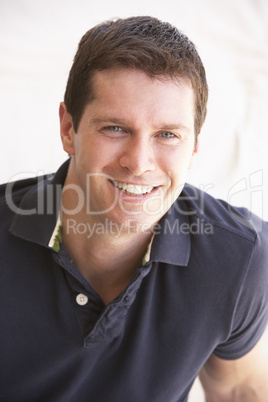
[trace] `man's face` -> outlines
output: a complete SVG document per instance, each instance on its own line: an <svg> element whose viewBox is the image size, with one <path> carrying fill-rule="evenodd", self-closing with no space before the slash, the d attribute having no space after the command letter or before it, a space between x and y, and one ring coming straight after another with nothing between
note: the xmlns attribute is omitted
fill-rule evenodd
<svg viewBox="0 0 268 402"><path fill-rule="evenodd" d="M106 218L118 225L142 230L150 227L161 218L178 196L185 182L187 171L196 152L194 130L194 94L189 82L185 80L176 82L166 78L162 80L149 78L142 70L121 69L109 69L96 72L94 76L94 100L86 106L76 134L71 126L66 135L62 118L62 135L64 148L72 157L69 173L71 181L82 189L84 199L81 211L84 219L90 222L102 222ZM64 117L68 119L67 111Z"/></svg>

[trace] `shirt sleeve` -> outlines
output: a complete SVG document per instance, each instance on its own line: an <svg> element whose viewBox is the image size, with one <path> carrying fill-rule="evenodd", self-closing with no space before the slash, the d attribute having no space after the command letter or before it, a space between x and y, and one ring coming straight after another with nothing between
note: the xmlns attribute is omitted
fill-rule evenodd
<svg viewBox="0 0 268 402"><path fill-rule="evenodd" d="M268 321L268 223L263 221L262 230L257 232L256 240L254 246L247 270L238 295L232 319L231 331L228 338L225 342L218 345L214 352L216 356L228 360L237 359L248 353L256 344L266 329Z"/></svg>

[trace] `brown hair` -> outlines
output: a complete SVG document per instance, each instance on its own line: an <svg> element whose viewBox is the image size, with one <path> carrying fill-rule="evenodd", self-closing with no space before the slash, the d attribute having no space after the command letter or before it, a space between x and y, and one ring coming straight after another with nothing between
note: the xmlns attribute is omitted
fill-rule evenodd
<svg viewBox="0 0 268 402"><path fill-rule="evenodd" d="M193 43L181 32L170 24L148 16L138 16L101 23L88 31L82 38L79 44L69 76L66 88L64 100L67 110L72 115L75 132L78 126L86 105L93 99L93 93L91 82L94 71L115 67L122 67L140 69L153 78L159 78L166 76L177 79L186 78L190 80L195 94L195 136L199 134L205 119L208 94L208 90L205 71L201 60Z"/></svg>

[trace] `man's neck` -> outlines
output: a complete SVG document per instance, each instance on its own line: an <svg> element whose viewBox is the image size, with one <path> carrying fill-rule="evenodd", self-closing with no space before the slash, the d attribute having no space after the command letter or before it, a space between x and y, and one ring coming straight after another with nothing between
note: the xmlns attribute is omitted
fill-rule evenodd
<svg viewBox="0 0 268 402"><path fill-rule="evenodd" d="M102 298L105 304L107 304L122 292L136 272L139 264L145 254L151 239L152 233L138 233L132 232L116 234L108 230L103 230L93 231L89 234L82 231L78 231L79 220L76 215L76 224L77 230L67 230L69 217L63 215L62 219L63 227L62 238L64 246L67 250L81 273ZM88 225L91 229L95 226L100 228L101 223L97 226L97 222L93 223L88 221ZM85 220L81 220L84 225Z"/></svg>

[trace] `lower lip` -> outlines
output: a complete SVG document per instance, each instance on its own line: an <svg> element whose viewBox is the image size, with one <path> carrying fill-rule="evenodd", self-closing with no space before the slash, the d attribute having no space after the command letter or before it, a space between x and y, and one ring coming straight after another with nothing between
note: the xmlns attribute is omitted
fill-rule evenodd
<svg viewBox="0 0 268 402"><path fill-rule="evenodd" d="M157 191L159 187L154 188L150 193L145 193L140 195L136 195L128 194L121 190L117 187L110 181L111 184L119 196L119 197L125 201L131 202L134 203L138 203L142 202L149 197L156 194Z"/></svg>

